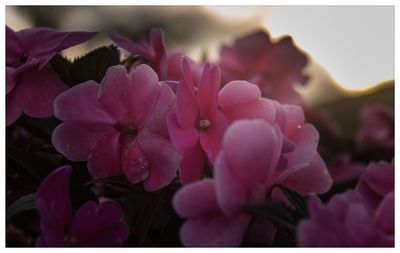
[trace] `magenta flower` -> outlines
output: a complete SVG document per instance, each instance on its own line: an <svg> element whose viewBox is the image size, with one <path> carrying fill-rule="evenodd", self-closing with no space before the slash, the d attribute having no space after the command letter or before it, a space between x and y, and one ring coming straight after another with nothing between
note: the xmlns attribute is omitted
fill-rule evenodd
<svg viewBox="0 0 400 253"><path fill-rule="evenodd" d="M62 166L51 173L42 183L37 190L36 198L36 206L41 219L40 224L41 230L41 234L36 242L36 246L41 247L63 247L67 246L90 247L99 247L122 246L123 242L128 238L129 232L129 227L121 221L122 217L122 210L119 204L113 201L108 201L98 204L92 201L86 202L73 216L69 192L70 176L72 168L69 166Z"/></svg>
<svg viewBox="0 0 400 253"><path fill-rule="evenodd" d="M362 173L364 172L366 165L365 165L361 163L351 161L351 159L350 154L346 153L339 153L336 157L337 159L329 165L329 171L332 176L332 177L335 182L343 182L359 178Z"/></svg>
<svg viewBox="0 0 400 253"><path fill-rule="evenodd" d="M176 52L169 54L165 46L163 32L161 29L153 28L150 32L149 41L143 40L138 43L130 41L130 40L114 33L110 33L109 36L116 45L124 49L134 56L140 56L139 60L136 64L140 64L144 63L152 66L162 81L169 81L168 84L175 90L177 82L182 78L181 73L181 66L182 58L186 58L190 67L193 76L195 80L199 80L201 73L201 67L194 61L180 52Z"/></svg>
<svg viewBox="0 0 400 253"><path fill-rule="evenodd" d="M16 32L6 26L6 120L7 126L16 121L23 112L29 116L41 118L53 115L53 102L56 96L68 88L64 83L46 71L44 67L56 54L63 50L86 41L94 37L96 32L58 32L48 28L37 28L27 29Z"/></svg>
<svg viewBox="0 0 400 253"><path fill-rule="evenodd" d="M370 163L361 178L355 190L350 190L342 194L336 195L330 200L328 204L324 205L315 200L309 202L310 219L305 220L300 223L298 231L298 242L300 246L339 246L344 247L348 246L365 247L394 247L394 165L382 161L377 163Z"/></svg>
<svg viewBox="0 0 400 253"><path fill-rule="evenodd" d="M180 180L184 184L200 179L202 175L204 161L206 157L213 163L220 148L221 139L228 122L223 113L217 108L218 104L218 93L220 86L220 73L218 67L205 64L200 81L195 85L187 61L183 59L182 64L183 79L179 83L177 90L176 110L170 113L167 120L168 128L172 141L178 150L183 156L180 166Z"/></svg>
<svg viewBox="0 0 400 253"><path fill-rule="evenodd" d="M360 124L361 126L356 136L356 142L359 147L363 148L368 147L383 148L390 149L394 147L394 112L393 108L385 105L379 104L363 106L360 116L361 121Z"/></svg>
<svg viewBox="0 0 400 253"><path fill-rule="evenodd" d="M300 96L293 88L295 84L304 84L308 78L301 73L307 62L306 56L296 48L290 37L281 38L277 43L272 42L268 34L264 31L260 31L236 40L233 46L224 46L221 50L219 64L221 68L222 77L225 82L236 80L246 80L256 84L261 88L262 94L265 97L278 100L279 102L303 105L304 103Z"/></svg>
<svg viewBox="0 0 400 253"><path fill-rule="evenodd" d="M245 234L247 228L251 220L251 215L244 213L238 213L229 217L224 214L217 203L215 181L210 179L203 180L194 182L186 185L175 194L173 201L174 210L182 217L188 219L182 226L180 232L180 238L183 245L191 247L217 247L215 246L228 247L239 246Z"/></svg>
<svg viewBox="0 0 400 253"><path fill-rule="evenodd" d="M146 190L153 191L168 185L176 175L179 166L180 156L170 142L166 125L166 116L175 101L175 95L169 87L159 82L156 74L148 65L140 65L128 75L125 68L121 66L116 66L109 68L101 84L90 81L78 85L59 95L54 103L55 111L55 116L64 121L53 131L52 142L56 149L70 160L75 161L88 161L88 168L94 178L102 178L119 175L122 171L131 183L137 183L143 181Z"/></svg>

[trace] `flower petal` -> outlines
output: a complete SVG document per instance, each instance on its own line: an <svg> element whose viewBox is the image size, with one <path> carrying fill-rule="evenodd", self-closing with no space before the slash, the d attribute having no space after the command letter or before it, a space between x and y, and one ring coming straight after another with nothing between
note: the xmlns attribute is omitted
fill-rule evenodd
<svg viewBox="0 0 400 253"><path fill-rule="evenodd" d="M150 172L150 163L147 159L140 145L136 140L132 140L132 141L123 147L121 153L121 164L122 170L126 176L129 181L133 184L140 182L146 179Z"/></svg>
<svg viewBox="0 0 400 253"><path fill-rule="evenodd" d="M189 150L184 153L180 164L179 175L182 186L183 185L196 181L202 178L203 169L204 161L206 158L205 154L200 145L200 143L193 148Z"/></svg>
<svg viewBox="0 0 400 253"><path fill-rule="evenodd" d="M204 179L188 184L183 187L174 195L172 203L174 208L178 215L184 218L194 218L207 215L214 214L220 212L218 204L217 205L215 186L215 181L211 179ZM197 198L193 198L194 195Z"/></svg>
<svg viewBox="0 0 400 253"><path fill-rule="evenodd" d="M177 118L175 113L172 113L168 115L167 119L167 123L170 137L172 142L179 152L182 154L191 149L199 143L199 132L195 127L186 129L188 130L183 130L178 124Z"/></svg>
<svg viewBox="0 0 400 253"><path fill-rule="evenodd" d="M139 134L137 138L147 159L150 163L150 174L144 182L144 186L147 191L154 191L162 188L168 185L176 176L181 158L181 156L176 150L171 142L161 136L153 134L149 132L143 132L146 130L142 130Z"/></svg>
<svg viewBox="0 0 400 253"><path fill-rule="evenodd" d="M129 227L125 224L121 222L122 214L122 208L117 202L111 201L107 201L97 204L92 201L87 201L76 213L71 222L69 233L70 238L78 245L75 246L86 247L101 247L122 246L123 242L128 238L129 232Z"/></svg>
<svg viewBox="0 0 400 253"><path fill-rule="evenodd" d="M133 123L138 128L140 128L151 111L160 93L161 86L158 82L157 74L148 65L140 65L128 75L125 68L122 66L114 66L109 68L102 82L99 92L99 100L100 102L115 120L122 124L126 124Z"/></svg>
<svg viewBox="0 0 400 253"><path fill-rule="evenodd" d="M186 130L193 127L195 122L198 117L199 110L197 105L195 96L190 90L189 84L185 80L181 80L178 85L177 89L176 102L176 114L178 122L181 128Z"/></svg>
<svg viewBox="0 0 400 253"><path fill-rule="evenodd" d="M395 210L394 203L395 203L394 196L394 192L390 192L392 193L387 194L382 201L378 207L376 212L375 219L377 225L380 229L382 231L386 234L389 235L394 235L395 218L394 211Z"/></svg>
<svg viewBox="0 0 400 253"><path fill-rule="evenodd" d="M121 173L120 148L119 142L120 134L115 132L110 135L98 140L94 145L92 149L88 158L88 164L87 164L90 174L96 179L104 178L118 175Z"/></svg>
<svg viewBox="0 0 400 253"><path fill-rule="evenodd" d="M240 246L241 243L248 225L251 219L250 215L244 214L239 214L230 218L225 217L225 216L221 214L219 215L203 217L189 220L182 225L180 232L180 237L184 246L193 247L235 247Z"/></svg>
<svg viewBox="0 0 400 253"><path fill-rule="evenodd" d="M71 166L62 166L54 171L46 177L39 187L36 194L36 206L41 218L41 226L42 238L47 246L64 246L64 230L71 218L71 207L69 189L71 169L72 170Z"/></svg>
<svg viewBox="0 0 400 253"><path fill-rule="evenodd" d="M87 161L91 150L95 143L99 140L109 135L115 131L111 126L104 124L95 123L91 122L64 122L56 127L52 135L52 143L56 150L72 161Z"/></svg>
<svg viewBox="0 0 400 253"><path fill-rule="evenodd" d="M110 125L116 123L113 119L103 107L97 101L97 94L100 87L96 82L92 81L87 81L87 82L77 85L60 94L54 101L54 113L56 117L64 121L94 122L105 123Z"/></svg>
<svg viewBox="0 0 400 253"><path fill-rule="evenodd" d="M220 76L220 71L218 66L211 67L210 65L206 64L203 70L202 76L198 85L198 89L197 98L199 109L199 115L201 119L207 119L211 121L214 120L217 108L218 100L218 92L220 88L221 79Z"/></svg>
<svg viewBox="0 0 400 253"><path fill-rule="evenodd" d="M6 66L17 67L16 65L19 58L23 56L25 52L24 51L24 45L23 43L18 36L17 33L7 26L6 27Z"/></svg>
<svg viewBox="0 0 400 253"><path fill-rule="evenodd" d="M305 194L309 194L314 193L321 194L327 192L333 184L333 181L330 175L324 162L318 153L312 160L310 165L289 175L282 183L284 185L298 192Z"/></svg>

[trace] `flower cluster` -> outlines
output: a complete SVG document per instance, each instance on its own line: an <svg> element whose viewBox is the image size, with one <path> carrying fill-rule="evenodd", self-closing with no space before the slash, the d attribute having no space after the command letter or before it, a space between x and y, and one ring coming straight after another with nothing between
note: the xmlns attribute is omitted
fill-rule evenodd
<svg viewBox="0 0 400 253"><path fill-rule="evenodd" d="M80 82L69 82L81 72L71 69L79 60L72 62L59 54L63 50L93 38L96 32L60 32L45 28L34 28L15 32L6 26L6 75L7 129L10 133L10 159L18 157L14 150L29 153L44 164L45 171L35 165L27 171L42 171L33 177L40 182L36 186L35 205L40 223L36 247L91 246L153 245L145 238L151 232L161 238L164 230L179 227L179 242L185 246L210 246L273 245L280 236L297 231L297 245L302 246L394 246L394 165L384 162L358 165L350 162L350 153L343 152L335 156L343 163L325 162L325 149L319 150L320 135L318 129L305 116L306 103L296 91L296 85L307 83L303 71L308 59L295 45L289 36L273 42L264 30L236 39L232 46L223 46L217 62L197 62L180 51L167 51L161 29L151 29L148 40L132 41L115 33L108 34L109 38L129 55L121 61L117 47L103 48L101 52L116 52L117 63L89 71L75 79ZM357 146L371 145L388 150L394 148L393 111L377 106L362 111L362 127L355 139ZM356 188L339 195L333 188L336 183L357 179ZM176 218L183 226L170 225L171 213L177 214ZM88 60L84 56L81 62L101 62L101 57ZM318 194L330 200L322 205ZM74 173L80 174L72 185ZM153 226L156 219L166 220ZM43 119L40 124L30 117ZM169 210L164 213L156 213L164 208ZM30 163L22 159L22 167ZM309 210L301 205L307 201ZM56 64L60 57L64 64ZM86 192L81 197L75 192Z"/></svg>

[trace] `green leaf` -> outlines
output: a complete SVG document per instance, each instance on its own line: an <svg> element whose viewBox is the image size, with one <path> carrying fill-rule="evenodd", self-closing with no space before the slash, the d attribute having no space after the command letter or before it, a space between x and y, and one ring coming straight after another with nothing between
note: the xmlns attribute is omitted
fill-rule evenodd
<svg viewBox="0 0 400 253"><path fill-rule="evenodd" d="M71 67L71 81L73 85L75 85L89 80L93 80L99 83L101 82L108 68L112 66L120 64L120 53L118 49L113 45L105 46L98 48L79 58L75 59Z"/></svg>
<svg viewBox="0 0 400 253"><path fill-rule="evenodd" d="M35 209L36 208L35 199L35 194L31 193L33 194L29 194L22 197L16 201L9 207L7 208L6 213L6 221L8 222L12 217L21 212Z"/></svg>
<svg viewBox="0 0 400 253"><path fill-rule="evenodd" d="M68 59L67 58L62 56L58 54L52 58L50 62L50 70L56 74L62 81L69 85L71 85L71 76L70 71L71 73L72 62Z"/></svg>
<svg viewBox="0 0 400 253"><path fill-rule="evenodd" d="M267 218L274 222L281 224L291 230L295 229L296 220L294 211L287 207L286 204L280 201L270 200L272 201L267 201L262 203L246 207L248 210L253 213Z"/></svg>

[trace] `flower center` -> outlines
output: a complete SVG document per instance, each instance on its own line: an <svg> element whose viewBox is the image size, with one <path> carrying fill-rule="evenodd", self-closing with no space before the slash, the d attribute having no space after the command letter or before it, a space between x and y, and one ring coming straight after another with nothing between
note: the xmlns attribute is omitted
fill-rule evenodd
<svg viewBox="0 0 400 253"><path fill-rule="evenodd" d="M208 119L204 119L196 121L195 126L198 129L202 131L203 131L207 130L210 126L211 123L210 122Z"/></svg>

